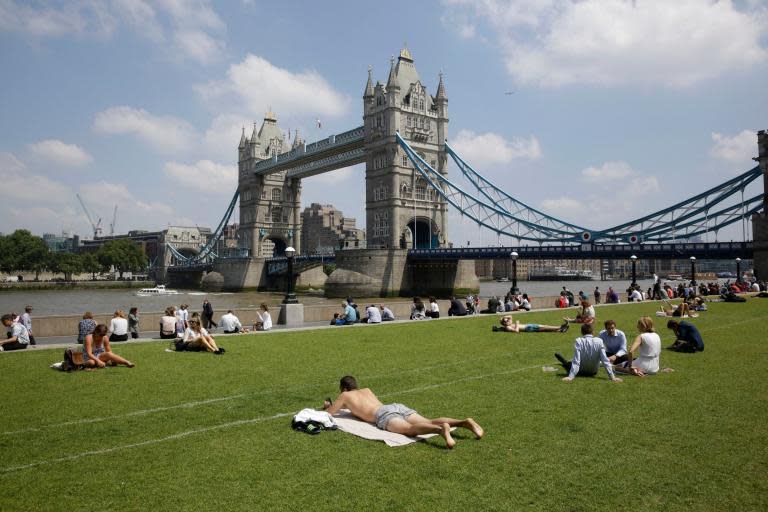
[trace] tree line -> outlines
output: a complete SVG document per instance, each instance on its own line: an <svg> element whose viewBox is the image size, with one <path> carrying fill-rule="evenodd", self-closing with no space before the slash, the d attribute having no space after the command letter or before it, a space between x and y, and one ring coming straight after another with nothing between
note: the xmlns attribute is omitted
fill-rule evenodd
<svg viewBox="0 0 768 512"><path fill-rule="evenodd" d="M63 252L51 252L43 239L33 235L27 230L16 230L14 233L0 237L0 272L11 273L23 271L34 272L37 280L40 273L47 270L55 274L64 274L65 280L71 280L74 274L83 273L91 273L93 279L99 273L116 270L122 280L124 272L139 272L145 270L149 260L139 245L128 239L114 240L108 241L96 251L79 253Z"/></svg>

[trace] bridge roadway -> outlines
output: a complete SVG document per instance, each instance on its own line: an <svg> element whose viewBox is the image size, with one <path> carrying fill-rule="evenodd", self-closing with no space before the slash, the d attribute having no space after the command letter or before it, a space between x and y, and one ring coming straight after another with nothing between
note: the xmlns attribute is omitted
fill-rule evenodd
<svg viewBox="0 0 768 512"><path fill-rule="evenodd" d="M365 156L364 144L365 140L365 127L361 126L339 134L332 135L327 138L295 149L290 151L256 163L252 170L257 175L265 175L287 170L287 178L294 178L301 179L364 162Z"/></svg>
<svg viewBox="0 0 768 512"><path fill-rule="evenodd" d="M731 259L736 258L749 259L753 258L753 242L745 242L681 243L655 244L597 244L506 247L479 247L428 249L412 249L408 251L408 260L471 259L507 259L513 251L518 253L520 259L628 259L632 254L641 259L684 259L694 256L698 259Z"/></svg>

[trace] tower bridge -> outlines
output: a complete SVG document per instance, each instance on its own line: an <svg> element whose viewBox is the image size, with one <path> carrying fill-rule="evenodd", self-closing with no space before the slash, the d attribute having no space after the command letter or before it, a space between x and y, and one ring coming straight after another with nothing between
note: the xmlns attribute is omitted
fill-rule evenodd
<svg viewBox="0 0 768 512"><path fill-rule="evenodd" d="M442 73L432 94L421 79L409 49L402 49L397 59L391 59L386 82L375 81L370 67L363 93L363 125L308 144L297 133L289 146L273 112L268 112L259 128L255 123L250 136L243 130L238 147L238 188L222 220L207 244L192 257L177 256L171 276L215 270L226 289L265 287L269 278L286 271L279 256L291 245L302 255L300 206L302 179L364 162L367 249L336 251L336 270L327 278L326 295L390 295L431 292L448 294L478 287L472 259L503 257L509 249L532 258L625 258L630 252L660 259L696 257L754 257L756 272L768 277L768 221L766 217L768 174L768 136L765 131L758 132L759 165L706 191L657 212L604 230L575 225L541 212L510 195L472 168L448 143L448 98ZM447 208L453 208L476 226L513 242L502 248L453 248L447 236ZM689 244L703 234L712 233L739 221L745 224L751 218L755 240L739 244ZM213 249L236 207L239 211L238 248L233 253L217 254ZM467 190L447 174L450 160L470 187ZM765 185L761 194L750 193L761 174Z"/></svg>

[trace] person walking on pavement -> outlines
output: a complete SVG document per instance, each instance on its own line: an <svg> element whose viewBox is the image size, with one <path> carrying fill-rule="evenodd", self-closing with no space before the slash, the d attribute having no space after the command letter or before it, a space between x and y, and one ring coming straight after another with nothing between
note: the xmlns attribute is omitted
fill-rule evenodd
<svg viewBox="0 0 768 512"><path fill-rule="evenodd" d="M214 312L213 308L211 304L208 299L204 299L203 304L203 326L206 330L212 327L217 327L217 323L213 321Z"/></svg>

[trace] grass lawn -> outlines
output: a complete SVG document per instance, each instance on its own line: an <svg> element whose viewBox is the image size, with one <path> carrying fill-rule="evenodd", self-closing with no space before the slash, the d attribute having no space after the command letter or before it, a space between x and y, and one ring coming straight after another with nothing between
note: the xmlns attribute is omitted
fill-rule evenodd
<svg viewBox="0 0 768 512"><path fill-rule="evenodd" d="M113 344L114 351L137 363L137 367L65 374L47 369L61 351L45 350L0 354L0 384L4 390L0 418L0 510L572 510L764 510L768 501L768 449L765 441L768 406L764 371L768 362L768 300L752 299L744 304L715 303L693 322L702 330L707 350L698 354L663 353L661 363L677 371L645 378L627 377L622 384L611 383L602 369L598 377L562 382L563 372L547 373L541 367L555 364L554 351L570 357L578 325L566 333L490 333L497 316L219 338L227 354L165 353L166 343ZM311 436L290 430L291 415L306 406L319 407L324 397L337 395L339 377L351 373L386 402L401 401L427 416L474 417L487 431L479 442L466 431L456 433L457 448L446 451L440 438L395 449L336 431ZM655 303L596 308L599 323L611 317L633 339L637 317L654 312ZM521 314L521 320L557 325L560 312ZM665 346L673 341L664 319L654 318Z"/></svg>

